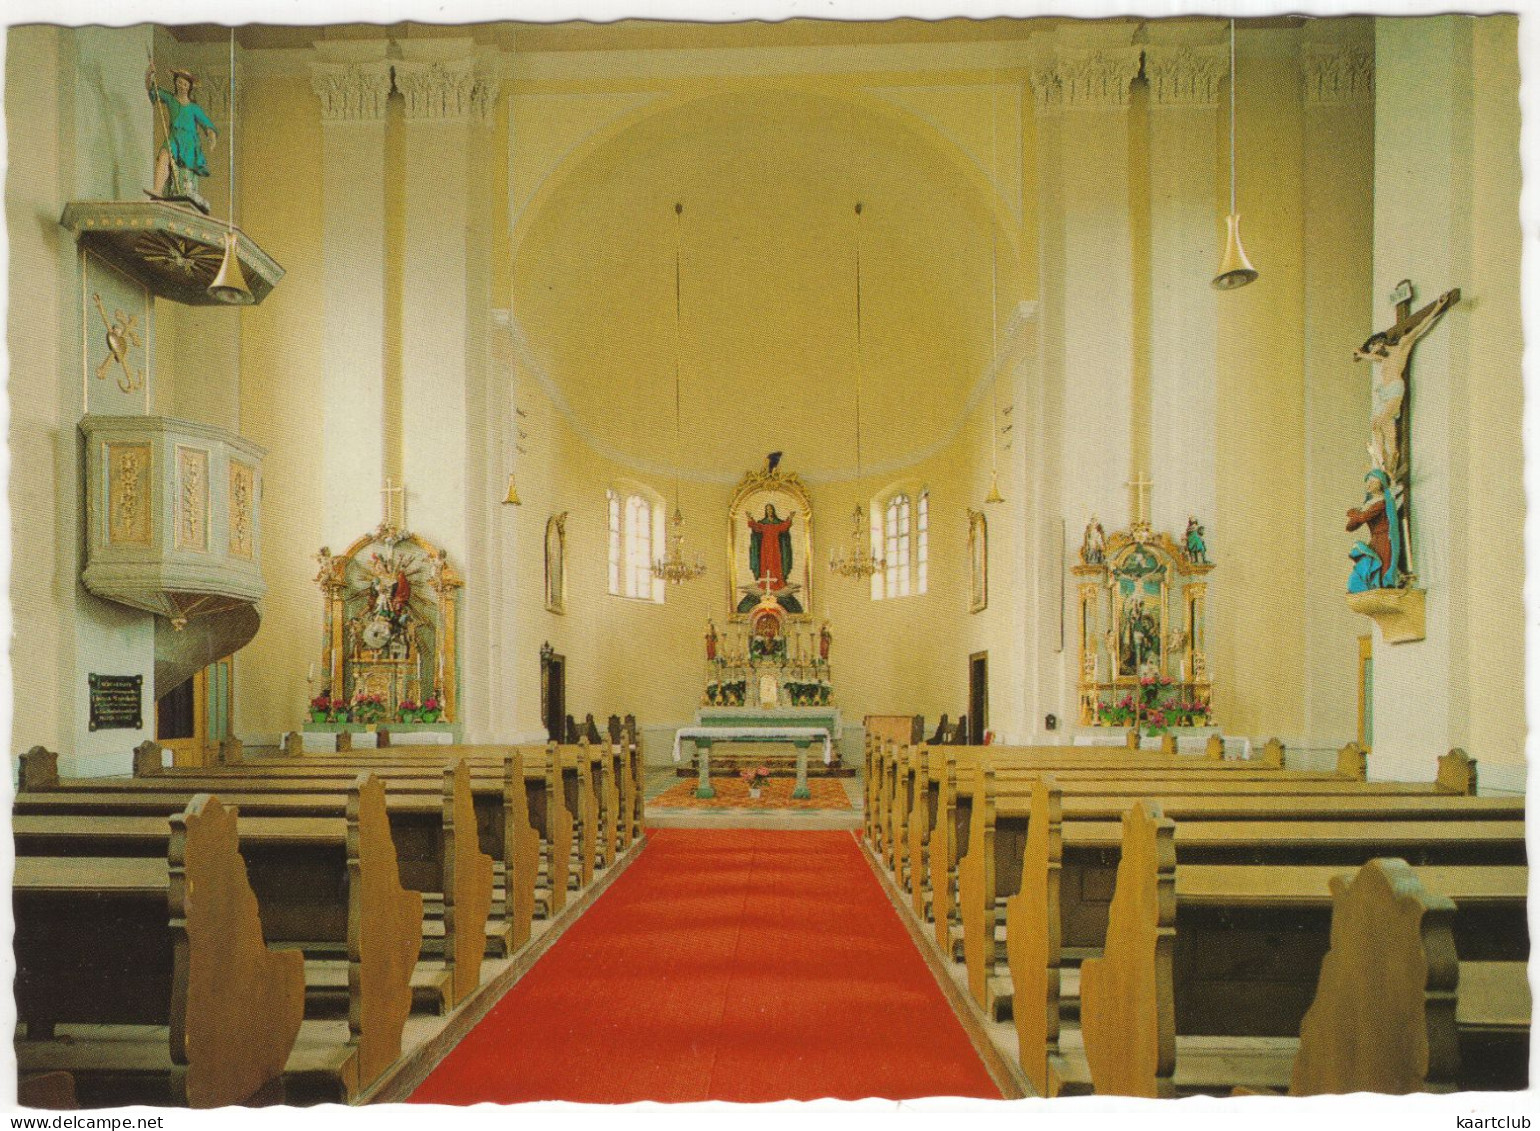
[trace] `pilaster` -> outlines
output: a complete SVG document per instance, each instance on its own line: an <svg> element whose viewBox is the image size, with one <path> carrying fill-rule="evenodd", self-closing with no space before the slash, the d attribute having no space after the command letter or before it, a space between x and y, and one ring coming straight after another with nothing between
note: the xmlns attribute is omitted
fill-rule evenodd
<svg viewBox="0 0 1540 1131"><path fill-rule="evenodd" d="M1376 314L1388 314L1386 304L1373 305L1374 133L1372 24L1364 19L1361 43L1343 42L1340 28L1329 43L1305 41L1299 48L1303 105L1304 215L1304 358L1305 574L1331 581L1305 589L1305 735L1313 746L1332 747L1357 734L1356 639L1372 630L1371 622L1348 611L1342 597L1353 536L1343 531L1345 508L1357 504L1366 463L1365 447L1370 398L1366 368L1353 362L1350 350L1370 336Z"/></svg>
<svg viewBox="0 0 1540 1131"><path fill-rule="evenodd" d="M385 308L386 304L385 141L387 99L391 89L391 71L384 40L346 45L351 58L337 59L333 54L341 45L316 44L321 60L311 64L311 80L322 122L322 274L327 317L323 320L321 405L323 418L323 536L330 547L345 546L378 516L384 467L385 405Z"/></svg>
<svg viewBox="0 0 1540 1131"><path fill-rule="evenodd" d="M1040 178L1057 180L1056 215L1043 217L1043 226L1059 229L1045 240L1063 260L1045 267L1061 276L1062 326L1052 346L1061 354L1063 467L1075 470L1063 480L1063 514L1077 528L1094 511L1106 522L1119 522L1127 512L1126 482L1130 470L1133 351L1133 251L1129 204L1129 86L1140 70L1141 48L1057 45L1034 66L1033 81L1040 118L1053 118L1048 132L1057 134L1060 157L1039 167Z"/></svg>
<svg viewBox="0 0 1540 1131"><path fill-rule="evenodd" d="M1216 195L1216 173L1222 160L1218 142L1220 98L1228 68L1227 46L1214 42L1172 40L1173 33L1212 39L1219 33L1216 25L1183 25L1150 29L1152 40L1145 50L1145 72L1149 82L1150 372L1150 472L1156 487L1151 499L1152 520L1157 529L1181 531L1191 514L1200 517L1212 537L1216 535L1217 347L1216 295L1210 282L1220 257L1217 223L1226 206Z"/></svg>
<svg viewBox="0 0 1540 1131"><path fill-rule="evenodd" d="M482 181L484 138L498 90L497 70L482 60L471 40L402 41L403 59L395 64L395 81L404 98L404 224L402 314L402 472L410 495L412 527L444 546L452 562L484 561L488 496L483 484L488 438L498 425L487 420L486 325L490 303L486 229L490 221L488 193ZM490 576L471 576L461 613L468 630L462 665L467 735L484 734L489 721L485 683L491 648L486 602Z"/></svg>

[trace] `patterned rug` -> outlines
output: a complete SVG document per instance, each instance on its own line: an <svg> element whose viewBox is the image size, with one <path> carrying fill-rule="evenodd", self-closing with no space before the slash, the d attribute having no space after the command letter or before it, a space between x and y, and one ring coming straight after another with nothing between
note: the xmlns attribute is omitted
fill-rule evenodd
<svg viewBox="0 0 1540 1131"><path fill-rule="evenodd" d="M842 784L838 780L809 778L810 799L794 799L790 796L795 787L794 778L772 778L762 787L758 798L749 797L748 788L741 779L712 777L711 781L717 797L710 799L696 798L697 779L681 781L646 803L650 808L774 810L852 809L849 798Z"/></svg>

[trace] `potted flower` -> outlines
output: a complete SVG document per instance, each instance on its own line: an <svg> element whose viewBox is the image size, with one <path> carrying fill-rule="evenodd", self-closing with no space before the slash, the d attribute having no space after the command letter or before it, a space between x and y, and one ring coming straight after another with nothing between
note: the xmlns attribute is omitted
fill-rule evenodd
<svg viewBox="0 0 1540 1131"><path fill-rule="evenodd" d="M360 694L355 697L352 712L355 721L367 725L373 725L380 721L384 712L384 702L380 696L369 694Z"/></svg>
<svg viewBox="0 0 1540 1131"><path fill-rule="evenodd" d="M322 693L311 700L309 704L309 712L312 723L324 723L329 721L329 716L331 701L328 694Z"/></svg>
<svg viewBox="0 0 1540 1131"><path fill-rule="evenodd" d="M334 698L330 700L327 721L335 723L346 723L350 721L350 716L346 702L342 699Z"/></svg>
<svg viewBox="0 0 1540 1131"><path fill-rule="evenodd" d="M765 783L769 780L771 773L767 766L762 765L755 768L742 771L740 777L748 788L749 798L758 799Z"/></svg>
<svg viewBox="0 0 1540 1131"><path fill-rule="evenodd" d="M829 705L832 695L832 686L828 681L820 680L818 684L818 703L821 705Z"/></svg>
<svg viewBox="0 0 1540 1131"><path fill-rule="evenodd" d="M403 699L398 706L398 720L403 723L415 723L420 721L420 708L416 701L411 699Z"/></svg>
<svg viewBox="0 0 1540 1131"><path fill-rule="evenodd" d="M719 683L715 682L711 682L706 685L705 692L707 703L713 706L717 704L719 694L721 690Z"/></svg>
<svg viewBox="0 0 1540 1131"><path fill-rule="evenodd" d="M436 693L426 697L420 705L418 721L424 723L435 723L442 717L443 705Z"/></svg>

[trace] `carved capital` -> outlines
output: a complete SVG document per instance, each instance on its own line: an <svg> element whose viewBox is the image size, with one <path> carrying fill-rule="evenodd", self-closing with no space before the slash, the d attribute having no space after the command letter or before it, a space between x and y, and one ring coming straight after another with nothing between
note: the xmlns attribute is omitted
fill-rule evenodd
<svg viewBox="0 0 1540 1131"><path fill-rule="evenodd" d="M1372 51L1368 47L1310 43L1302 46L1300 64L1306 105L1343 105L1373 99L1374 60Z"/></svg>
<svg viewBox="0 0 1540 1131"><path fill-rule="evenodd" d="M1127 107L1131 82L1140 74L1143 47L1081 48L1060 47L1051 55L1039 56L1032 68L1032 82L1039 112L1066 109Z"/></svg>
<svg viewBox="0 0 1540 1131"><path fill-rule="evenodd" d="M499 82L494 72L478 68L475 58L448 62L402 61L395 63L395 82L405 99L407 119L421 120L455 120L472 116L484 121L489 115L499 88Z"/></svg>
<svg viewBox="0 0 1540 1131"><path fill-rule="evenodd" d="M1151 45L1145 48L1145 73L1150 85L1151 97L1157 105L1204 107L1216 105L1221 84L1228 70L1228 52L1224 45Z"/></svg>
<svg viewBox="0 0 1540 1131"><path fill-rule="evenodd" d="M368 63L337 63L319 62L311 64L312 89L321 101L322 121L378 121L384 118L387 102L391 89L391 69L389 61L380 60Z"/></svg>

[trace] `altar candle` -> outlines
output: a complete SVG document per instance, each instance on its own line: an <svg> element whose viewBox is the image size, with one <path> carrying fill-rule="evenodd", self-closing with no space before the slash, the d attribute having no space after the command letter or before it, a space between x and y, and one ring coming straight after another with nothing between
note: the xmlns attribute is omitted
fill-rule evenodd
<svg viewBox="0 0 1540 1131"><path fill-rule="evenodd" d="M309 665L307 676L307 682L313 682L315 677L316 667L314 662L312 661Z"/></svg>

